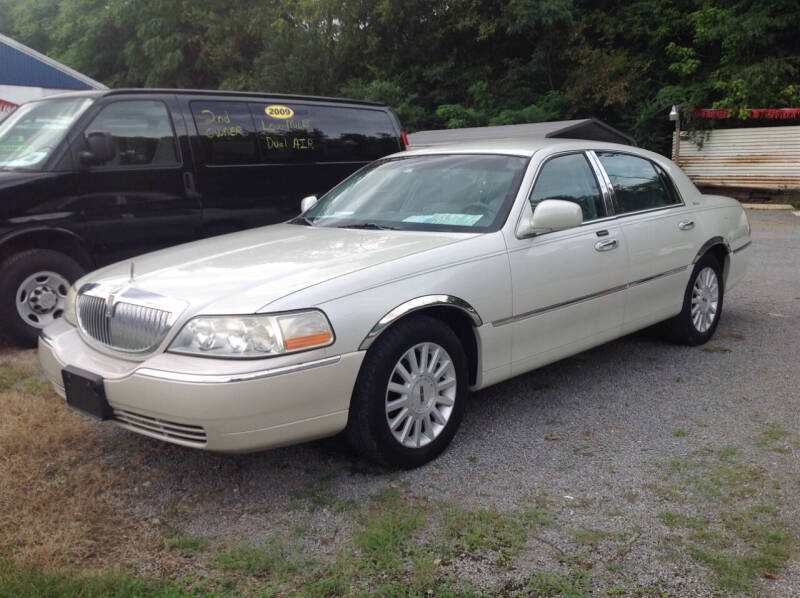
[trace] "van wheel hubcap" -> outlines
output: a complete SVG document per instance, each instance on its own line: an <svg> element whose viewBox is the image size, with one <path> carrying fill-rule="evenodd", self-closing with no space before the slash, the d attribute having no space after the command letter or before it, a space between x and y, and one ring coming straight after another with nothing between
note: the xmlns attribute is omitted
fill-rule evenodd
<svg viewBox="0 0 800 598"><path fill-rule="evenodd" d="M456 395L457 385L455 367L451 358L444 348L435 343L425 342L413 346L398 360L390 376L385 399L386 419L393 436L402 445L409 448L420 448L432 442L446 426L452 413Z"/></svg>
<svg viewBox="0 0 800 598"><path fill-rule="evenodd" d="M693 325L698 332L703 333L709 330L715 320L718 308L719 294L719 286L716 272L710 267L705 267L698 274L693 287L691 303L691 314Z"/></svg>
<svg viewBox="0 0 800 598"><path fill-rule="evenodd" d="M69 287L69 282L60 274L49 271L44 271L33 274L25 279L19 287L16 294L16 306L19 316L28 324L37 328L43 328L62 316L65 301Z"/></svg>

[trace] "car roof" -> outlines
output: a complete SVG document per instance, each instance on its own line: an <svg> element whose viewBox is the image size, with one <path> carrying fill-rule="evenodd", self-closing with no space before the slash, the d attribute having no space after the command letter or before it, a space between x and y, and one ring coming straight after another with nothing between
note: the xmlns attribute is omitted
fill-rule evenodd
<svg viewBox="0 0 800 598"><path fill-rule="evenodd" d="M439 145L405 151L392 155L398 157L403 156L449 154L472 154L481 153L490 154L513 155L525 157L531 157L538 152L545 151L551 153L574 151L597 150L615 151L643 156L661 162L666 159L664 156L633 146L586 139L566 139L558 138L527 137L519 138L480 140Z"/></svg>
<svg viewBox="0 0 800 598"><path fill-rule="evenodd" d="M151 89L143 88L120 88L107 90L90 90L60 93L36 99L38 100L77 97L88 97L95 98L112 95L161 95L165 94L202 96L243 97L255 99L262 99L296 101L314 101L362 105L383 108L387 108L386 104L371 101L340 97L335 97L255 92L242 92L222 90L203 90L156 88Z"/></svg>

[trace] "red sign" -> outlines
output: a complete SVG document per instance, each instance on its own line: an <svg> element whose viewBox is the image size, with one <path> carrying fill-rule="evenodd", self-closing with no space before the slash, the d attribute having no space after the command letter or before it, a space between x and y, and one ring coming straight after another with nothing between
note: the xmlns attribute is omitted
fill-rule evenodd
<svg viewBox="0 0 800 598"><path fill-rule="evenodd" d="M9 112L13 110L13 109L17 107L17 104L0 99L0 112Z"/></svg>
<svg viewBox="0 0 800 598"><path fill-rule="evenodd" d="M800 118L800 108L753 108L745 111L750 118L787 119ZM723 119L736 117L742 113L738 110L720 109L692 109L692 115L696 117L703 118Z"/></svg>

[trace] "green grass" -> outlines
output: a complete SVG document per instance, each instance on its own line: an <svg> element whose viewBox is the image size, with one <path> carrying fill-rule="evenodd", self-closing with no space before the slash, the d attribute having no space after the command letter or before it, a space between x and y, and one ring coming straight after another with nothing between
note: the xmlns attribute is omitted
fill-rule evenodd
<svg viewBox="0 0 800 598"><path fill-rule="evenodd" d="M538 572L533 575L525 586L523 595L545 598L555 597L572 598L588 598L591 594L591 585L587 573L581 570L573 570L568 575L556 574L548 572Z"/></svg>
<svg viewBox="0 0 800 598"><path fill-rule="evenodd" d="M165 538L164 543L166 548L182 555L187 556L201 552L208 546L208 539L201 536L184 535Z"/></svg>
<svg viewBox="0 0 800 598"><path fill-rule="evenodd" d="M673 431L673 435L676 437L685 437L689 434L687 430L682 428L679 428Z"/></svg>
<svg viewBox="0 0 800 598"><path fill-rule="evenodd" d="M727 592L752 593L754 581L765 574L777 574L791 556L794 543L780 512L780 486L760 467L739 457L739 451L732 447L707 448L697 452L691 460L668 462L666 479L672 490L670 497L675 506L658 514L662 523L682 534L672 541L670 550L685 551L692 559L712 570L714 583ZM782 431L771 425L763 431L758 440L766 447L787 437ZM689 515L682 511L689 503L697 513Z"/></svg>
<svg viewBox="0 0 800 598"><path fill-rule="evenodd" d="M250 577L270 578L271 580L280 581L289 579L303 569L303 564L298 554L285 545L275 540L270 540L265 546L258 546L242 543L221 551L216 557L216 566L225 572L236 573Z"/></svg>
<svg viewBox="0 0 800 598"><path fill-rule="evenodd" d="M115 573L98 576L59 572L45 572L37 568L16 568L8 562L0 563L0 598L219 598L233 596L218 590L209 588L203 584L189 585L173 581L149 580L120 573Z"/></svg>

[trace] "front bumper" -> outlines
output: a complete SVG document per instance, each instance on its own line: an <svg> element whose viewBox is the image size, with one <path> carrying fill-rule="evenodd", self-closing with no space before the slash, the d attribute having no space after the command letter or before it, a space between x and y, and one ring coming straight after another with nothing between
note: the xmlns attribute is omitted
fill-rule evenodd
<svg viewBox="0 0 800 598"><path fill-rule="evenodd" d="M61 370L69 364L102 376L107 399L114 412L113 422L132 431L177 444L220 452L246 452L286 445L336 434L345 428L352 390L365 352L357 352L333 356L306 354L293 356L294 364L271 360L237 362L200 358L167 356L143 362L132 362L97 352L82 341L75 328L62 322L49 327L39 339L39 357L46 375L60 395L64 396ZM159 367L171 361L181 366L172 371Z"/></svg>

